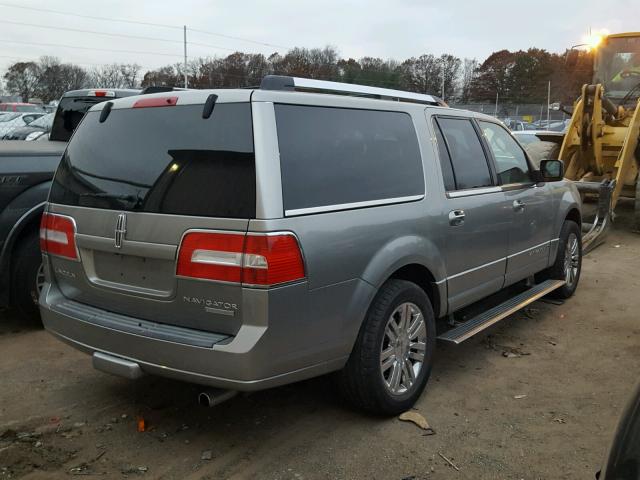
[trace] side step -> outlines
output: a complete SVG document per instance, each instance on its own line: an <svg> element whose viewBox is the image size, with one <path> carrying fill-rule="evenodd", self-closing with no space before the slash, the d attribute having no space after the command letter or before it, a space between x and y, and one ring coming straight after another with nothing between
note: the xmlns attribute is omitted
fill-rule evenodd
<svg viewBox="0 0 640 480"><path fill-rule="evenodd" d="M565 284L565 280L546 280L513 297L498 305L474 317L437 337L439 340L459 344L485 329L542 297Z"/></svg>

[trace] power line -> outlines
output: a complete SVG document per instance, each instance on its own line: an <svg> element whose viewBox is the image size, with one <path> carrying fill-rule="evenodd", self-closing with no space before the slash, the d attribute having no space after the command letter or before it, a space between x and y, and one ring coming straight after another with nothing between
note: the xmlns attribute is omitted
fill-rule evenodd
<svg viewBox="0 0 640 480"><path fill-rule="evenodd" d="M96 31L92 30L79 29L46 25L20 22L9 20L0 20L0 23L23 26L48 29L74 32L117 37L144 40L159 41L173 43L182 45L184 41L163 38L134 35ZM231 51L236 51L237 49L228 48L210 44L199 43L193 42L189 42L190 45L194 45L209 48Z"/></svg>
<svg viewBox="0 0 640 480"><path fill-rule="evenodd" d="M182 29L182 27L171 25L122 19L118 19L96 16L81 14L73 12L65 12L56 10L19 5L4 3L0 3L0 6L49 13L71 16L87 19L107 21L117 22L150 26L177 29Z"/></svg>
<svg viewBox="0 0 640 480"><path fill-rule="evenodd" d="M246 39L239 37L231 36L203 30L191 28L189 28L190 31L199 33L203 34L216 36L229 39L241 41L257 44L268 47L283 49L290 49L293 47L262 42Z"/></svg>
<svg viewBox="0 0 640 480"><path fill-rule="evenodd" d="M76 49L94 51L99 51L117 53L144 54L180 58L180 55L170 54L158 52L139 51L131 50L108 49L92 47L86 47L71 45L48 43L25 42L25 41L12 40L0 39L0 42L20 44L37 46L54 47Z"/></svg>
<svg viewBox="0 0 640 480"><path fill-rule="evenodd" d="M40 60L40 58L32 57L20 56L0 55L0 58L4 58L8 59L24 61L31 61L36 62ZM110 64L101 63L79 62L64 62L63 60L62 64L69 63L73 65L79 65L99 67L105 66ZM144 69L152 70L158 67L153 67L146 65L139 65L140 69Z"/></svg>
<svg viewBox="0 0 640 480"><path fill-rule="evenodd" d="M162 38L133 35L114 33L102 32L90 30L79 29L55 26L13 21L11 20L0 20L0 23L23 26L56 30L102 35L136 39L158 41L182 44L183 42L179 40L174 40Z"/></svg>
<svg viewBox="0 0 640 480"><path fill-rule="evenodd" d="M33 7L0 2L0 6L19 9L64 15L87 19L95 20L116 22L165 28L183 30L181 26L141 21L113 18L82 14L42 8ZM289 49L290 47L262 42L245 38L232 36L209 31L189 28L189 30L203 34L216 36L224 38L247 42L264 46Z"/></svg>

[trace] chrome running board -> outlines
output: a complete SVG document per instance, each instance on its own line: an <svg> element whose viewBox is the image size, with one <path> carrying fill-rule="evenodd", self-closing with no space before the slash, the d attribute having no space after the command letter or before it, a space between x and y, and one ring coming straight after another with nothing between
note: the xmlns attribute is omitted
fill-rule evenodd
<svg viewBox="0 0 640 480"><path fill-rule="evenodd" d="M437 337L439 340L459 344L496 323L549 293L563 286L566 282L563 280L546 280L513 297L498 305L445 332Z"/></svg>

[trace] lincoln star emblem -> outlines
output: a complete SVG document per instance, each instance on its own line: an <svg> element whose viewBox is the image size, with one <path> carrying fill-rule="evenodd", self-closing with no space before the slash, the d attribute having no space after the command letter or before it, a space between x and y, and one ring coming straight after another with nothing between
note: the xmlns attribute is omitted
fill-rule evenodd
<svg viewBox="0 0 640 480"><path fill-rule="evenodd" d="M126 218L127 218L125 213L120 213L117 218L116 226L115 231L115 237L114 239L116 248L121 248L126 234Z"/></svg>

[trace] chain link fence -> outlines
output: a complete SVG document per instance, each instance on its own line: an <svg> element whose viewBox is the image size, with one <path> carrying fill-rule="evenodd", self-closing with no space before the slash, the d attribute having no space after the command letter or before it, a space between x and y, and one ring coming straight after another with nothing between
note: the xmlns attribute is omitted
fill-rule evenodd
<svg viewBox="0 0 640 480"><path fill-rule="evenodd" d="M571 117L562 111L548 110L549 125L547 125L547 106L545 103L539 104L491 103L469 103L467 104L450 104L451 107L479 112L496 117L502 121L513 130L543 129L547 129L547 126L552 130L563 131Z"/></svg>

